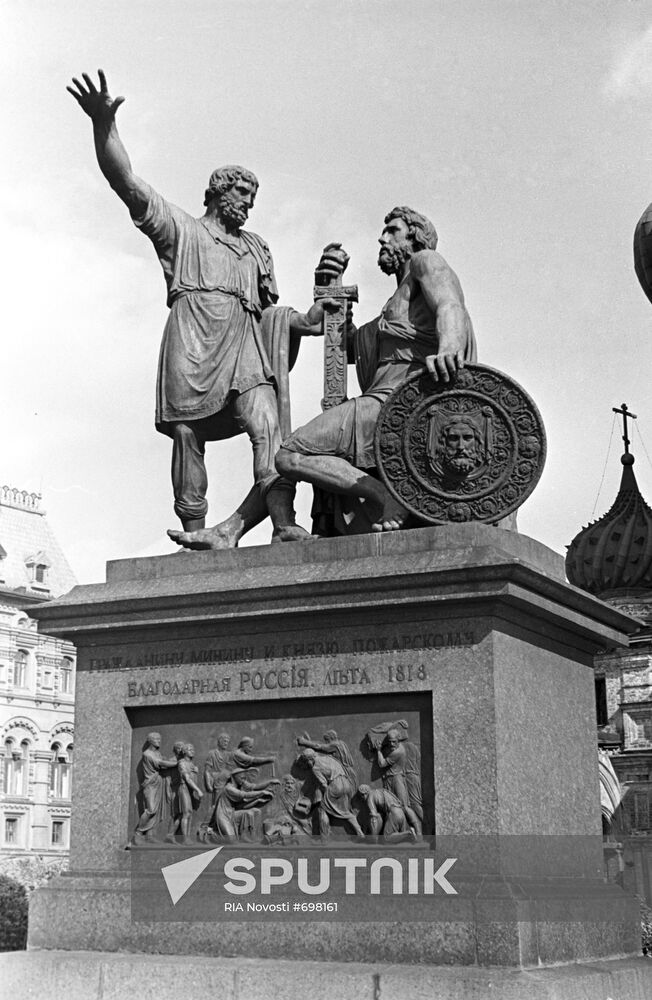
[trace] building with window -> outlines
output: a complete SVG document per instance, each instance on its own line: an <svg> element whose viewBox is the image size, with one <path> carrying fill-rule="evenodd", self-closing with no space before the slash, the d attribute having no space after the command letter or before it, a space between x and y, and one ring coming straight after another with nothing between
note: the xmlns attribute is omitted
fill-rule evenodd
<svg viewBox="0 0 652 1000"><path fill-rule="evenodd" d="M54 856L66 853L69 845L70 804L74 738L74 701L75 649L70 643L38 632L36 622L29 617L28 607L61 596L77 583L40 506L41 496L0 486L0 756L0 855L36 854Z"/></svg>
<svg viewBox="0 0 652 1000"><path fill-rule="evenodd" d="M634 456L629 453L629 441L625 430L625 453L622 457L623 471L619 492L613 505L605 515L580 531L568 548L566 571L570 582L640 620L640 627L630 638L629 648L605 650L594 659L598 745L609 757L621 787L622 799L610 820L603 816L606 840L624 844L621 862L623 883L652 905L652 511L641 495L633 470Z"/></svg>

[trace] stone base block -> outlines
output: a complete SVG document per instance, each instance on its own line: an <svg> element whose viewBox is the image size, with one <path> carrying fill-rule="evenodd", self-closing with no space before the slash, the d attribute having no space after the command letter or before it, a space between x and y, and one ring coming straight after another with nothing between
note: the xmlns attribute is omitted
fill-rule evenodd
<svg viewBox="0 0 652 1000"><path fill-rule="evenodd" d="M154 911L151 922L134 919L128 877L65 875L34 893L30 903L28 946L32 949L49 949L55 941L58 948L73 952L86 949L111 952L132 951L153 954L271 959L280 956L300 962L308 960L362 963L380 961L393 963L518 968L534 968L555 963L601 960L614 956L634 956L640 954L640 926L637 902L617 887L600 881L572 885L572 880L558 880L559 884L537 882L525 897L518 882L488 880L464 897L433 898L432 907L417 919L410 919L409 908L401 909L399 896L384 899L387 918L297 922L278 918L261 922L157 919Z"/></svg>
<svg viewBox="0 0 652 1000"><path fill-rule="evenodd" d="M218 959L203 957L118 954L91 952L31 951L0 954L0 977L4 995L16 1000L134 1000L176 1000L180 997L218 997L222 1000L291 1000L377 1000L382 997L397 1000L583 1000L648 1000L652 994L652 960L646 958L622 959L528 971L400 965L270 961L251 959Z"/></svg>

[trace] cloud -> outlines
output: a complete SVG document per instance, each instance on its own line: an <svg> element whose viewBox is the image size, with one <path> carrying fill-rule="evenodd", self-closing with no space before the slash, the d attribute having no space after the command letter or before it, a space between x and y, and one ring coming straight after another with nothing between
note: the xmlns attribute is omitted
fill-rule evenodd
<svg viewBox="0 0 652 1000"><path fill-rule="evenodd" d="M604 94L613 101L624 98L644 95L652 91L652 24L643 34L628 43L624 50L617 56L604 83Z"/></svg>

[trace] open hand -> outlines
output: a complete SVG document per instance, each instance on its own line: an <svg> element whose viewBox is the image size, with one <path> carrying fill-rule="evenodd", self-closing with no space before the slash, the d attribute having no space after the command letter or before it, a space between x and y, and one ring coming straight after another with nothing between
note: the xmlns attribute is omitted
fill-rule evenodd
<svg viewBox="0 0 652 1000"><path fill-rule="evenodd" d="M76 100L82 109L94 122L104 120L110 124L113 120L119 107L124 101L124 97L112 98L108 92L104 70L98 70L100 89L98 90L88 74L82 74L86 87L75 77L72 82L77 89L69 86L66 89Z"/></svg>
<svg viewBox="0 0 652 1000"><path fill-rule="evenodd" d="M463 369L464 365L464 354L462 350L454 352L442 352L436 355L427 356L425 360L427 368L435 381L449 382L455 375L459 371Z"/></svg>

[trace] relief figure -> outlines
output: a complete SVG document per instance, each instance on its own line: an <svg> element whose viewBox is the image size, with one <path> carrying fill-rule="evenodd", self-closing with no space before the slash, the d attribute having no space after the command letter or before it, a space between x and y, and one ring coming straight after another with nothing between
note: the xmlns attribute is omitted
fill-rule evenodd
<svg viewBox="0 0 652 1000"><path fill-rule="evenodd" d="M366 733L364 743L371 758L377 763L383 777L384 786L395 792L400 801L404 801L406 789L407 793L406 804L411 807L423 823L423 809L421 779L421 756L419 746L409 740L408 723L404 718L391 722L380 723ZM396 793L393 784L405 791ZM381 764L379 752L385 763Z"/></svg>
<svg viewBox="0 0 652 1000"><path fill-rule="evenodd" d="M217 736L217 746L209 752L204 767L203 778L206 791L211 794L211 801L213 808L221 791L228 780L234 767L234 752L230 750L231 737L224 732Z"/></svg>
<svg viewBox="0 0 652 1000"><path fill-rule="evenodd" d="M366 827L369 833L389 842L400 842L406 840L416 840L421 828L420 822L415 812L408 806L403 805L393 793L386 788L374 789L364 783L359 789L359 795L363 802L363 808L358 817Z"/></svg>
<svg viewBox="0 0 652 1000"><path fill-rule="evenodd" d="M403 807L411 808L419 819L418 833L421 833L421 826L423 819L423 812L420 771L420 755L416 746L401 740L398 729L389 729L381 747L377 751L377 762L382 774L383 786L395 795Z"/></svg>
<svg viewBox="0 0 652 1000"><path fill-rule="evenodd" d="M308 797L317 819L317 825L320 836L326 837L330 834L331 819L341 821L358 836L364 835L351 806L351 799L355 790L343 765L334 757L316 753L312 748L306 748L297 761L310 770L309 782L310 786Z"/></svg>
<svg viewBox="0 0 652 1000"><path fill-rule="evenodd" d="M176 833L180 830L182 843L188 843L190 839L190 831L193 809L193 799L198 805L204 794L197 784L198 768L194 763L194 746L189 743L177 742L174 747L177 758L176 777L172 778L170 785L171 797L171 816L166 840L172 843L176 843Z"/></svg>
<svg viewBox="0 0 652 1000"><path fill-rule="evenodd" d="M161 736L158 732L150 732L146 738L139 767L140 793L142 807L132 841L135 844L154 840L154 829L163 818L165 785L163 772L170 768L176 768L178 759L165 759L160 752Z"/></svg>
<svg viewBox="0 0 652 1000"><path fill-rule="evenodd" d="M296 810L300 797L300 791L299 784L290 773L283 775L280 786L273 801L268 808L262 827L264 843L297 843L300 837L310 836L312 832L310 820L304 815L299 815Z"/></svg>
<svg viewBox="0 0 652 1000"><path fill-rule="evenodd" d="M233 755L233 761L236 768L247 769L257 767L266 764L272 764L272 774L277 755L276 753L260 754L254 754L254 739L251 737L245 737L240 740L237 748Z"/></svg>
<svg viewBox="0 0 652 1000"><path fill-rule="evenodd" d="M261 807L266 804L274 797L274 787L280 784L279 780L274 778L257 783L252 782L248 776L248 769L239 768L234 771L219 795L210 825L218 836L236 840L259 842L262 838L262 820Z"/></svg>
<svg viewBox="0 0 652 1000"><path fill-rule="evenodd" d="M304 732L296 741L299 746L313 749L318 753L331 755L338 760L347 774L353 793L358 788L358 780L352 756L346 743L338 738L335 730L331 729L324 733L322 743L311 740L308 733Z"/></svg>

